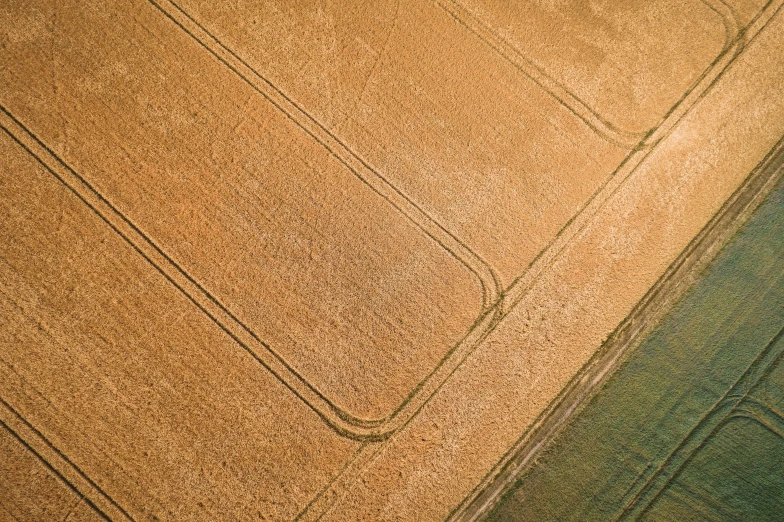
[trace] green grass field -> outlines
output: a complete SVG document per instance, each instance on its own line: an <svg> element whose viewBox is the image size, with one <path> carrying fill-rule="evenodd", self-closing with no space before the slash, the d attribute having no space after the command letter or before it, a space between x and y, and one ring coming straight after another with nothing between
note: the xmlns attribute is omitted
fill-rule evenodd
<svg viewBox="0 0 784 522"><path fill-rule="evenodd" d="M716 258L698 282L567 427L487 517L489 521L722 520L784 520L784 382L784 246L784 184L780 181L749 221Z"/></svg>

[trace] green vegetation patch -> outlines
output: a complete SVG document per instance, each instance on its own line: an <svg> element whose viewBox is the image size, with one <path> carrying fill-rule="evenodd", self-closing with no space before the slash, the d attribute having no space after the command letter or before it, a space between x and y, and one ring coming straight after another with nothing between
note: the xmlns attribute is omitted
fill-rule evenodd
<svg viewBox="0 0 784 522"><path fill-rule="evenodd" d="M784 349L784 185L780 182L749 221L717 257L698 282L569 425L487 517L491 521L704 520L784 520L784 364L780 363Z"/></svg>

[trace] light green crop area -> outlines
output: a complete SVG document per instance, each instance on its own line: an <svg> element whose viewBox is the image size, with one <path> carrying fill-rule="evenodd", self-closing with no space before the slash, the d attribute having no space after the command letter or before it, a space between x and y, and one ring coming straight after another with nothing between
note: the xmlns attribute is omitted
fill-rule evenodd
<svg viewBox="0 0 784 522"><path fill-rule="evenodd" d="M487 518L492 521L721 520L784 520L784 354L784 183L780 182L749 221L716 258L698 282L552 444Z"/></svg>

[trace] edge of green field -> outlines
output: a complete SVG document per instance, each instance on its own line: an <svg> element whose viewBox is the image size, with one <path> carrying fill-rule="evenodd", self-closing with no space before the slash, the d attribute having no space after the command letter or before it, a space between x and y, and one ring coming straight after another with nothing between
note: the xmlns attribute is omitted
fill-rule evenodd
<svg viewBox="0 0 784 522"><path fill-rule="evenodd" d="M784 440L768 424L776 422L775 413L784 411L784 370L779 370L779 351L784 351L784 342L775 341L784 324L784 182L780 180L753 215L704 272L697 283L633 352L599 392L565 428L487 516L488 521L581 521L631 519L670 520L784 520ZM738 414L754 399L773 420L763 422Z"/></svg>

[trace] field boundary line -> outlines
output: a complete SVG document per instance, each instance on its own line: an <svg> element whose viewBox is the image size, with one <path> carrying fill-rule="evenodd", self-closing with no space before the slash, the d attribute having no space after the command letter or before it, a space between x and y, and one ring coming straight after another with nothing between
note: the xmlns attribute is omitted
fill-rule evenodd
<svg viewBox="0 0 784 522"><path fill-rule="evenodd" d="M593 397L625 359L697 279L704 269L749 217L784 174L784 137L782 137L708 223L689 244L596 352L534 421L518 440L453 511L448 519L452 522L476 521L491 510L500 499L529 468L540 450L559 433L588 400Z"/></svg>

